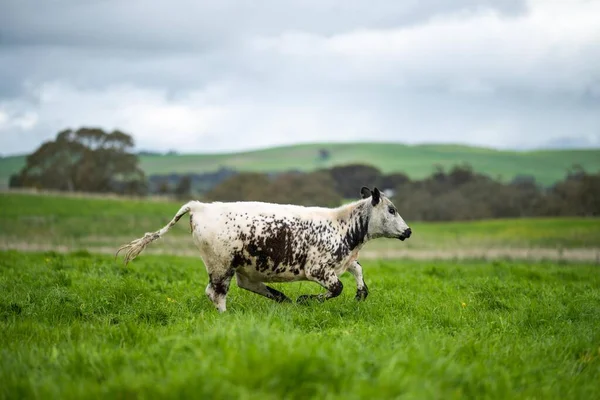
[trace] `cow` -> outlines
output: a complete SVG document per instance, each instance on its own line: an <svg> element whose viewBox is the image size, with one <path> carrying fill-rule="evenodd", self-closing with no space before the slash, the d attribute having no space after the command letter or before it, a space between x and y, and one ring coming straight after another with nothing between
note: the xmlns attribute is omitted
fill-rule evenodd
<svg viewBox="0 0 600 400"><path fill-rule="evenodd" d="M404 240L410 237L412 232L391 201L380 190L363 187L360 192L361 199L336 208L311 207L260 202L217 202L207 203L191 201L181 207L172 220L163 228L133 241L119 248L116 255L125 250L124 261L125 265L142 252L147 245L163 236L186 214L190 214L190 225L193 238L208 272L209 281L205 292L220 313L226 311L226 298L231 280L235 276L239 287L279 302L291 302L285 294L264 284L270 282L313 281L324 287L328 292L319 294L301 295L296 302L305 303L312 299L321 301L339 296L344 288L338 277L348 270L354 277L357 284L356 300L364 300L368 293L358 255L360 249L369 240L383 237Z"/></svg>

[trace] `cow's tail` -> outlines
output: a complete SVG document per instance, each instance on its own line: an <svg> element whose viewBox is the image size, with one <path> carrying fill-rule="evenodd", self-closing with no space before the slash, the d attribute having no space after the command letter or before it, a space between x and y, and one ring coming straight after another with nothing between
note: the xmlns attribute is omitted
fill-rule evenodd
<svg viewBox="0 0 600 400"><path fill-rule="evenodd" d="M147 233L141 238L136 239L120 247L115 254L115 260L121 251L125 251L124 261L125 265L134 259L145 249L147 245L160 238L172 228L179 220L182 216L193 210L196 206L200 204L198 201L190 201L181 207L170 222L160 230L151 233Z"/></svg>

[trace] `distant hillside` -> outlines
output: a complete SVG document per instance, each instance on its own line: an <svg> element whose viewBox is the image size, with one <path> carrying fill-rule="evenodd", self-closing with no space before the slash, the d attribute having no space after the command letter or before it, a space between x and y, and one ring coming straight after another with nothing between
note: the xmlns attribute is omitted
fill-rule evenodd
<svg viewBox="0 0 600 400"><path fill-rule="evenodd" d="M446 167L465 162L471 164L475 170L505 180L509 180L518 175L532 175L542 184L549 185L564 177L566 170L577 163L590 172L600 171L600 149L584 150L545 150L524 152L495 150L486 148L452 145L406 145L394 143L320 143L279 147L247 152L222 154L143 155L140 158L142 167L147 175L190 172L198 173L216 170L224 166L242 171L280 171L292 169L306 171L348 163L367 163L380 168L384 173L395 172L405 172L412 178L421 178L430 174L436 164ZM0 158L0 187L7 187L9 176L19 170L24 164L25 160L23 155ZM320 155L320 149L326 149L329 157L324 160Z"/></svg>

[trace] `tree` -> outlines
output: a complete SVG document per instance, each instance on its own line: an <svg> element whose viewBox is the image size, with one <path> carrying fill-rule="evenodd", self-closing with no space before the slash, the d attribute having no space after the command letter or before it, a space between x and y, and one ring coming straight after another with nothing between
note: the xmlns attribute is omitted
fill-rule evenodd
<svg viewBox="0 0 600 400"><path fill-rule="evenodd" d="M317 206L334 207L339 206L342 200L341 196L335 191L335 183L329 174L324 171L309 173L288 173L280 175L272 181L269 187L269 201L282 204L296 204L308 206Z"/></svg>
<svg viewBox="0 0 600 400"><path fill-rule="evenodd" d="M462 165L455 165L450 171L448 175L449 180L451 185L456 186L462 185L466 183L470 182L476 179L476 175L473 170L472 166L466 163Z"/></svg>
<svg viewBox="0 0 600 400"><path fill-rule="evenodd" d="M268 201L269 189L270 182L268 177L261 173L245 172L229 177L206 193L205 198L210 201Z"/></svg>
<svg viewBox="0 0 600 400"><path fill-rule="evenodd" d="M174 190L174 195L175 193L176 197L182 199L190 196L191 193L192 183L191 177L188 175L181 177L177 185Z"/></svg>
<svg viewBox="0 0 600 400"><path fill-rule="evenodd" d="M242 173L232 176L216 186L206 194L206 199L214 201L259 201L283 204L295 204L311 206L338 206L341 202L341 198L334 188L334 183L330 175L322 171L307 174L292 172L280 174L272 178L260 173Z"/></svg>
<svg viewBox="0 0 600 400"><path fill-rule="evenodd" d="M406 174L402 173L392 173L392 174L381 176L379 183L380 189L387 190L395 190L402 185L406 184L406 183L410 182L410 178Z"/></svg>
<svg viewBox="0 0 600 400"><path fill-rule="evenodd" d="M18 188L23 186L21 180L20 175L18 174L12 174L9 179L9 188Z"/></svg>
<svg viewBox="0 0 600 400"><path fill-rule="evenodd" d="M378 186L382 175L380 170L370 165L358 164L348 164L350 165L337 166L329 169L329 174L330 173L336 186L335 188L344 198L351 199L355 198L357 191L363 186L370 186L368 187Z"/></svg>
<svg viewBox="0 0 600 400"><path fill-rule="evenodd" d="M138 166L138 157L130 152L134 144L132 137L118 130L108 133L96 128L81 128L76 131L68 129L58 133L55 140L43 143L35 152L27 156L25 166L14 180L22 186L69 191L103 192L122 191L126 188L142 188L146 185L140 183L145 181L144 174Z"/></svg>
<svg viewBox="0 0 600 400"><path fill-rule="evenodd" d="M167 179L162 179L164 180L161 180L156 191L158 193L162 195L168 195L171 191L171 189L169 183Z"/></svg>
<svg viewBox="0 0 600 400"><path fill-rule="evenodd" d="M543 215L596 216L600 215L600 173L593 174L589 174L580 167L569 171L566 178L562 181L555 184L550 190L547 196L548 198L544 205Z"/></svg>

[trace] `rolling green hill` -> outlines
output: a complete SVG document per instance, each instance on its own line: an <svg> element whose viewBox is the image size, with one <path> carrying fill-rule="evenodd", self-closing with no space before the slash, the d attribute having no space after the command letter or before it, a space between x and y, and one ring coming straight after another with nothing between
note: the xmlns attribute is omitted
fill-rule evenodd
<svg viewBox="0 0 600 400"><path fill-rule="evenodd" d="M563 178L567 169L577 163L590 172L600 171L600 149L582 150L545 150L522 152L497 150L485 148L454 145L406 145L395 143L320 143L279 147L238 153L216 154L146 155L140 156L142 169L149 175L175 173L199 173L217 170L223 166L243 171L281 171L293 169L306 171L343 164L356 162L372 164L386 173L395 172L405 172L412 178L421 178L430 174L436 164L446 167L465 162L470 163L476 171L506 180L522 174L532 175L542 184L549 185ZM0 158L0 187L6 187L10 176L24 165L25 159L23 155ZM327 149L331 156L325 161L319 159L319 149Z"/></svg>

